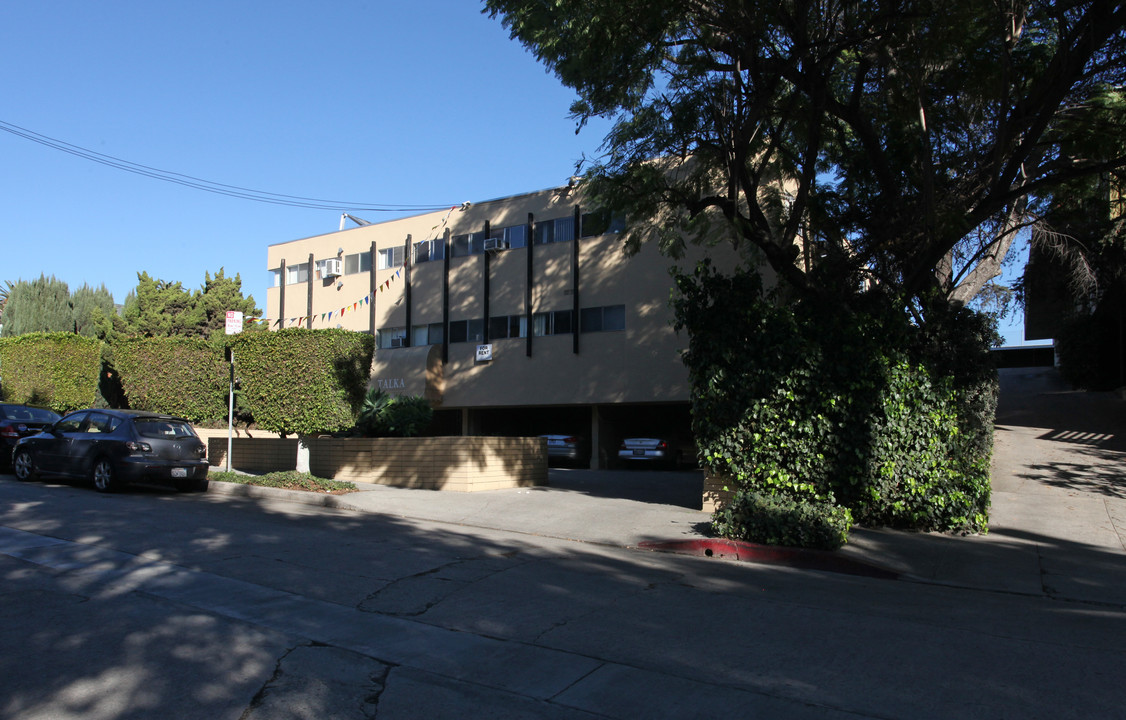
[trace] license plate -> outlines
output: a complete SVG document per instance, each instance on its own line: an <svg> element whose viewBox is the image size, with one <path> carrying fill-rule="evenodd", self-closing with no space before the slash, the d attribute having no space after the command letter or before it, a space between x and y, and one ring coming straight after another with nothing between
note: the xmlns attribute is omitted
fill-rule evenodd
<svg viewBox="0 0 1126 720"><path fill-rule="evenodd" d="M644 450L634 450L633 452L634 456L644 456L646 455L646 451Z"/></svg>
<svg viewBox="0 0 1126 720"><path fill-rule="evenodd" d="M171 468L171 477L176 478L187 478L187 468Z"/></svg>

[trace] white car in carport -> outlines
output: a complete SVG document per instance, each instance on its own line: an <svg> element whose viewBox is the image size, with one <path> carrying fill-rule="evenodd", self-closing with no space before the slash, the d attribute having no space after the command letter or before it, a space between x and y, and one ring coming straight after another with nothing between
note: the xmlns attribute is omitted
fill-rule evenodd
<svg viewBox="0 0 1126 720"><path fill-rule="evenodd" d="M574 465L580 465L589 460L584 439L578 436L566 434L546 434L539 436L547 440L547 451L549 460L562 460Z"/></svg>
<svg viewBox="0 0 1126 720"><path fill-rule="evenodd" d="M618 458L623 461L662 464L670 464L676 459L674 450L668 441L657 438L627 438L622 441L618 453Z"/></svg>

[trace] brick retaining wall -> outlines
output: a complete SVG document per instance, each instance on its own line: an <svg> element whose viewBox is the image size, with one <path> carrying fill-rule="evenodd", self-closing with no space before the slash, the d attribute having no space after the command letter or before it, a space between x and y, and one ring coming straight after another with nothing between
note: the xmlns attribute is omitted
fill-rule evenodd
<svg viewBox="0 0 1126 720"><path fill-rule="evenodd" d="M373 483L404 487L467 492L539 485L546 484L548 467L545 441L541 438L450 436L418 438L313 438L309 440L310 470L314 476L344 481ZM232 445L234 469L258 473L295 469L298 440L234 438ZM227 437L210 437L208 441L208 458L213 466L226 467Z"/></svg>

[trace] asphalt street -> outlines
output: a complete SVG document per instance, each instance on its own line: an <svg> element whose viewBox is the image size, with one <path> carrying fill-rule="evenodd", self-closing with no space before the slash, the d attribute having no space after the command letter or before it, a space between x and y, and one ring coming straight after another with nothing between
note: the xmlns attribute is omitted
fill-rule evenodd
<svg viewBox="0 0 1126 720"><path fill-rule="evenodd" d="M897 570L898 580L641 550L644 540L702 537L708 517L681 500L691 476L639 473L601 478L553 472L551 489L461 495L380 488L331 500L282 492L183 494L148 486L105 497L78 483L22 483L0 476L0 718L625 718L648 717L878 718L1126 718L1120 687L1126 663L1126 613L1121 402L1115 397L1071 394L1043 376L1008 377L1024 400L1009 399L999 414L992 533L964 538L860 529L842 554Z"/></svg>

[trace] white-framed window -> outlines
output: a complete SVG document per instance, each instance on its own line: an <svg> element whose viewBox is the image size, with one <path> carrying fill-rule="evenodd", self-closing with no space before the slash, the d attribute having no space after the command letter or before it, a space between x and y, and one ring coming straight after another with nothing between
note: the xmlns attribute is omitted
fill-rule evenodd
<svg viewBox="0 0 1126 720"><path fill-rule="evenodd" d="M270 269L270 287L280 287L282 284L282 279L283 277L281 268Z"/></svg>
<svg viewBox="0 0 1126 720"><path fill-rule="evenodd" d="M309 262L287 266L286 270L286 284L294 284L308 282L309 278Z"/></svg>
<svg viewBox="0 0 1126 720"><path fill-rule="evenodd" d="M391 327L378 330L376 340L377 347L381 349L388 349L401 347L405 345L405 340L407 333L405 327Z"/></svg>
<svg viewBox="0 0 1126 720"><path fill-rule="evenodd" d="M378 250L379 256L377 269L382 270L389 269L403 265L404 259L404 249L401 245L396 247Z"/></svg>
<svg viewBox="0 0 1126 720"><path fill-rule="evenodd" d="M347 275L371 271L371 255L370 251L364 252L346 255L344 259L344 273Z"/></svg>

